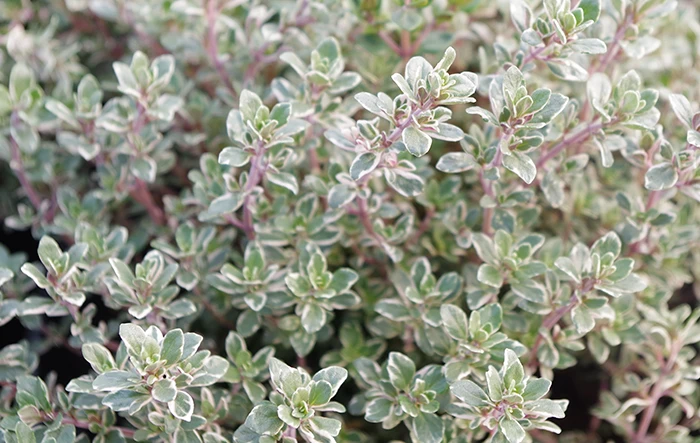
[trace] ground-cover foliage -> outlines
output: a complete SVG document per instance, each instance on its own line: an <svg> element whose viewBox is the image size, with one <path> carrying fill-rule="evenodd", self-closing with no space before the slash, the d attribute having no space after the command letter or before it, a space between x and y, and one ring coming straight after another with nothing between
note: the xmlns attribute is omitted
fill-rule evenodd
<svg viewBox="0 0 700 443"><path fill-rule="evenodd" d="M364 442L695 442L699 432L700 246L700 5L694 0L9 0L0 2L0 204L6 240L0 254L0 443L40 443L158 441L219 443Z"/></svg>

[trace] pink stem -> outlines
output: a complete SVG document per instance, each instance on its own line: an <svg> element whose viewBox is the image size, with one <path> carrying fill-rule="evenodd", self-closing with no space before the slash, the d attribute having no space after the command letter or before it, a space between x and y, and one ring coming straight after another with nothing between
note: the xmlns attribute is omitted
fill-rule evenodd
<svg viewBox="0 0 700 443"><path fill-rule="evenodd" d="M214 66L220 78L234 99L237 99L237 93L231 81L224 65L218 55L218 45L216 32L215 28L217 15L219 12L216 8L216 0L208 0L206 16L207 18L207 51L210 61Z"/></svg>

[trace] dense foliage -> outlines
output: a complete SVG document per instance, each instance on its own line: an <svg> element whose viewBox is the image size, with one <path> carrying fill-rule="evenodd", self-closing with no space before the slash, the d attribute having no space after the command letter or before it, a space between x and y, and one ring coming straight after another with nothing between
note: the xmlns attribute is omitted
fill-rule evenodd
<svg viewBox="0 0 700 443"><path fill-rule="evenodd" d="M40 443L156 441L220 443L416 441L420 442L695 442L700 431L700 322L700 4L693 0L8 0L0 2L0 201L7 247L0 244L0 334L8 345L0 349L0 442ZM65 367L88 363L79 377Z"/></svg>

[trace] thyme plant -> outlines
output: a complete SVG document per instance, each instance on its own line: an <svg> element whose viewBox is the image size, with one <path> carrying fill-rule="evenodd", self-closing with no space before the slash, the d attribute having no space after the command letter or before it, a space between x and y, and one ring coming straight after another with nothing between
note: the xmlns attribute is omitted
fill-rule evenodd
<svg viewBox="0 0 700 443"><path fill-rule="evenodd" d="M0 249L0 443L128 442L257 443L463 442L696 442L700 433L700 90L700 4L692 0L9 0L0 2L0 206L4 237Z"/></svg>

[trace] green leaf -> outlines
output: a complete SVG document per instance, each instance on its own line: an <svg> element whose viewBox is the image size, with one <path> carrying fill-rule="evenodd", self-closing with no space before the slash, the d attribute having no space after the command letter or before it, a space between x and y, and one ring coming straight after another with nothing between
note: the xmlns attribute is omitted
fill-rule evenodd
<svg viewBox="0 0 700 443"><path fill-rule="evenodd" d="M9 86L9 93L14 103L18 103L24 92L32 88L36 83L34 72L23 63L16 63L12 68L10 74L8 86Z"/></svg>
<svg viewBox="0 0 700 443"><path fill-rule="evenodd" d="M77 90L77 108L81 110L91 110L96 106L102 103L103 96L103 92L97 79L92 74L88 74L83 76L78 85Z"/></svg>
<svg viewBox="0 0 700 443"><path fill-rule="evenodd" d="M272 183L276 185L280 186L291 191L294 195L298 194L299 186L296 178L293 174L285 172L278 172L268 171L266 174L267 179Z"/></svg>
<svg viewBox="0 0 700 443"><path fill-rule="evenodd" d="M484 121L496 126L499 125L499 121L493 113L489 111L479 107L473 106L474 107L467 108L466 112L469 114L476 115L480 116Z"/></svg>
<svg viewBox="0 0 700 443"><path fill-rule="evenodd" d="M389 355L387 368L391 384L397 389L407 391L410 387L416 371L416 367L413 361L405 355L397 352L391 352Z"/></svg>
<svg viewBox="0 0 700 443"><path fill-rule="evenodd" d="M254 93L246 89L241 92L239 102L239 108L241 115L244 120L253 121L258 110L260 108L263 106L261 99Z"/></svg>
<svg viewBox="0 0 700 443"><path fill-rule="evenodd" d="M537 174L537 170L535 164L531 158L525 154L518 152L512 152L512 153L503 157L503 163L504 167L517 175L528 184L533 182Z"/></svg>
<svg viewBox="0 0 700 443"><path fill-rule="evenodd" d="M273 108L270 113L270 119L276 121L279 128L285 125L289 122L289 118L291 115L292 107L290 103L277 103Z"/></svg>
<svg viewBox="0 0 700 443"><path fill-rule="evenodd" d="M598 253L601 257L608 253L612 254L614 258L618 257L621 251L621 241L619 237L616 232L612 231L599 239L592 245L591 249L591 253Z"/></svg>
<svg viewBox="0 0 700 443"><path fill-rule="evenodd" d="M351 176L355 181L359 180L366 175L375 170L378 165L380 160L379 156L372 152L365 152L355 158L351 165L349 171Z"/></svg>
<svg viewBox="0 0 700 443"><path fill-rule="evenodd" d="M15 427L15 432L18 443L36 443L36 438L33 431L29 426L24 423L20 421Z"/></svg>
<svg viewBox="0 0 700 443"><path fill-rule="evenodd" d="M503 80L503 94L509 96L511 100L515 98L518 90L524 83L524 76L520 70L515 66L511 66L504 75Z"/></svg>
<svg viewBox="0 0 700 443"><path fill-rule="evenodd" d="M134 355L140 355L144 344L146 341L146 334L140 326L132 324L121 324L119 330L119 334L123 342L127 348Z"/></svg>
<svg viewBox="0 0 700 443"><path fill-rule="evenodd" d="M285 404L280 404L277 408L279 418L283 421L289 426L293 428L298 428L301 424L301 419L293 414L294 410Z"/></svg>
<svg viewBox="0 0 700 443"><path fill-rule="evenodd" d="M407 31L411 31L417 29L423 22L423 18L417 11L412 8L406 7L401 7L393 12L391 16L391 20L402 29Z"/></svg>
<svg viewBox="0 0 700 443"><path fill-rule="evenodd" d="M583 305L576 305L572 310L571 317L572 315L572 321L576 329L577 333L583 335L591 331L595 326L595 322L590 313L590 309Z"/></svg>
<svg viewBox="0 0 700 443"><path fill-rule="evenodd" d="M584 54L602 54L607 52L607 47L605 43L601 40L596 38L582 38L570 42L568 46L576 52Z"/></svg>
<svg viewBox="0 0 700 443"><path fill-rule="evenodd" d="M443 70L447 70L451 67L453 63L456 58L456 52L452 46L446 48L442 58L440 60L435 66L434 69L436 71Z"/></svg>
<svg viewBox="0 0 700 443"><path fill-rule="evenodd" d="M678 180L678 173L675 167L669 162L665 162L653 166L646 172L644 185L647 190L657 191L672 188Z"/></svg>
<svg viewBox="0 0 700 443"><path fill-rule="evenodd" d="M502 370L503 372L503 382L505 386L509 386L513 383L517 384L521 383L524 377L524 369L518 357L512 349L506 349L504 353L504 361Z"/></svg>
<svg viewBox="0 0 700 443"><path fill-rule="evenodd" d="M370 401L367 405L365 411L365 420L371 423L380 423L390 418L394 410L394 404L390 399L384 398L377 398Z"/></svg>
<svg viewBox="0 0 700 443"><path fill-rule="evenodd" d="M19 146L21 150L27 153L35 153L39 146L40 138L36 128L22 122L18 122L10 126L10 134Z"/></svg>
<svg viewBox="0 0 700 443"><path fill-rule="evenodd" d="M101 403L116 412L128 411L135 406L142 405L151 399L151 395L131 390L123 389L111 393L104 397Z"/></svg>
<svg viewBox="0 0 700 443"><path fill-rule="evenodd" d="M244 379L242 383L243 383L243 387L247 395L253 404L257 404L264 400L267 394L266 388L260 383L253 381L249 379Z"/></svg>
<svg viewBox="0 0 700 443"><path fill-rule="evenodd" d="M4 267L0 267L0 287L9 281L14 277L14 273L11 270Z"/></svg>
<svg viewBox="0 0 700 443"><path fill-rule="evenodd" d="M24 274L31 278L38 287L43 289L52 286L50 282L42 272L34 265L30 263L26 263L22 265L21 270Z"/></svg>
<svg viewBox="0 0 700 443"><path fill-rule="evenodd" d="M142 157L134 159L131 166L131 170L136 177L148 183L152 183L155 181L157 173L157 166L156 161L149 157Z"/></svg>
<svg viewBox="0 0 700 443"><path fill-rule="evenodd" d="M52 409L46 384L38 377L26 375L17 376L16 391L16 395L15 400L20 407L23 407L27 405L33 405L45 412L50 412Z"/></svg>
<svg viewBox="0 0 700 443"><path fill-rule="evenodd" d="M601 0L581 0L577 7L583 10L583 20L596 22L600 16L601 12Z"/></svg>
<svg viewBox="0 0 700 443"><path fill-rule="evenodd" d="M477 276L477 280L482 283L496 288L500 288L503 284L503 277L499 269L489 264L482 264L478 270Z"/></svg>
<svg viewBox="0 0 700 443"><path fill-rule="evenodd" d="M448 304L441 306L440 312L442 323L449 335L458 340L469 340L469 333L467 316L463 310L454 305Z"/></svg>
<svg viewBox="0 0 700 443"><path fill-rule="evenodd" d="M309 397L309 404L313 406L321 406L327 404L330 400L332 396L332 390L331 385L327 381L321 380L311 385Z"/></svg>
<svg viewBox="0 0 700 443"><path fill-rule="evenodd" d="M526 438L526 433L522 426L515 420L508 417L503 417L499 423L499 429L510 443L521 443Z"/></svg>
<svg viewBox="0 0 700 443"><path fill-rule="evenodd" d="M155 382L152 389L151 394L153 398L157 401L167 403L173 401L176 397L177 391L175 383L172 379L162 379Z"/></svg>
<svg viewBox="0 0 700 443"><path fill-rule="evenodd" d="M607 276L607 279L614 281L618 281L623 279L630 275L634 267L635 259L627 258L622 258L615 261L614 265L616 270L611 274Z"/></svg>
<svg viewBox="0 0 700 443"><path fill-rule="evenodd" d="M542 44L543 42L541 35L534 29L530 28L525 30L521 35L521 41L531 46L537 46Z"/></svg>
<svg viewBox="0 0 700 443"><path fill-rule="evenodd" d="M525 280L527 281L512 282L511 289L516 295L534 303L539 303L541 304L546 302L546 293L542 285L536 281L532 280Z"/></svg>
<svg viewBox="0 0 700 443"><path fill-rule="evenodd" d="M384 114L383 110L379 107L378 103L378 99L375 95L365 92L360 92L354 96L355 100L363 107L370 112L377 115L382 115Z"/></svg>
<svg viewBox="0 0 700 443"><path fill-rule="evenodd" d="M298 75L302 76L302 77L306 75L308 71L306 64L295 54L292 52L286 52L279 56L280 60L290 65Z"/></svg>
<svg viewBox="0 0 700 443"><path fill-rule="evenodd" d="M274 435L281 431L284 424L279 418L276 406L269 402L263 402L262 404L256 405L245 420L245 426L252 430L256 433L260 435L268 433Z"/></svg>
<svg viewBox="0 0 700 443"><path fill-rule="evenodd" d="M227 165L235 167L240 167L244 166L250 162L251 154L247 152L240 148L234 147L226 147L219 153L218 161L220 164Z"/></svg>
<svg viewBox="0 0 700 443"><path fill-rule="evenodd" d="M187 422L191 420L194 409L194 403L192 397L184 391L178 391L175 398L167 404L170 411L175 417Z"/></svg>
<svg viewBox="0 0 700 443"><path fill-rule="evenodd" d="M414 197L422 193L424 188L425 183L421 177L415 174L399 168L393 169L386 168L385 171L385 177L390 186L404 197Z"/></svg>
<svg viewBox="0 0 700 443"><path fill-rule="evenodd" d="M511 19L518 30L521 34L523 32L531 26L532 13L529 7L525 1L521 0L512 0L510 3L510 9Z"/></svg>
<svg viewBox="0 0 700 443"><path fill-rule="evenodd" d="M610 99L612 91L612 86L608 77L602 73L594 73L587 82L587 94L593 108L603 116L607 117L608 115L604 107Z"/></svg>
<svg viewBox="0 0 700 443"><path fill-rule="evenodd" d="M583 67L571 60L567 59L557 59L559 60L547 62L547 64L553 74L562 79L569 81L580 82L588 80L588 72Z"/></svg>
<svg viewBox="0 0 700 443"><path fill-rule="evenodd" d="M392 320L397 321L404 321L410 318L410 313L407 307L402 304L399 300L391 299L386 300L380 300L375 306L375 311L380 314Z"/></svg>
<svg viewBox="0 0 700 443"><path fill-rule="evenodd" d="M337 209L342 207L350 203L357 195L355 188L347 184L337 184L331 188L328 194L328 202L329 206L333 209Z"/></svg>
<svg viewBox="0 0 700 443"><path fill-rule="evenodd" d="M245 294L244 299L247 305L254 311L259 312L265 305L267 301L267 295L262 292L253 292Z"/></svg>
<svg viewBox="0 0 700 443"><path fill-rule="evenodd" d="M8 88L4 85L0 85L0 116L3 116L7 114L12 110L13 106L12 99L9 92Z"/></svg>
<svg viewBox="0 0 700 443"><path fill-rule="evenodd" d="M125 94L130 95L136 98L139 98L141 94L141 88L134 74L129 66L121 62L115 62L113 65L113 69L116 75L119 85L119 90Z"/></svg>
<svg viewBox="0 0 700 443"><path fill-rule="evenodd" d="M547 200L554 208L558 208L564 203L565 197L565 191L564 193L565 183L552 169L545 174L540 185L544 195Z"/></svg>
<svg viewBox="0 0 700 443"><path fill-rule="evenodd" d="M41 261L47 269L51 270L54 275L56 274L56 265L60 260L63 252L56 241L52 238L45 235L40 240L38 248L38 254ZM67 272L67 269L62 270Z"/></svg>
<svg viewBox="0 0 700 443"><path fill-rule="evenodd" d="M329 288L333 290L337 293L342 293L347 291L356 283L360 276L353 270L349 268L341 268L334 272Z"/></svg>
<svg viewBox="0 0 700 443"><path fill-rule="evenodd" d="M323 369L318 372L313 376L313 380L318 381L325 381L329 383L331 387L331 397L335 396L338 390L343 383L347 378L348 374L347 370L343 368L335 366L333 366Z"/></svg>
<svg viewBox="0 0 700 443"><path fill-rule="evenodd" d="M541 399L531 403L528 409L533 412L545 417L549 417L562 418L565 416L565 409L569 402L565 400L558 400L558 401L547 399Z"/></svg>
<svg viewBox="0 0 700 443"><path fill-rule="evenodd" d="M431 138L439 140L450 141L457 142L462 140L465 135L463 131L458 127L454 125L447 123L439 123L438 126L437 131L428 131L427 133Z"/></svg>
<svg viewBox="0 0 700 443"><path fill-rule="evenodd" d="M531 378L522 394L523 398L526 402L529 401L538 400L544 396L549 390L551 386L551 381L543 378Z"/></svg>
<svg viewBox="0 0 700 443"><path fill-rule="evenodd" d="M308 333L314 333L319 331L325 324L327 320L327 314L325 310L315 303L308 303L303 306L301 313L301 321L304 328Z"/></svg>
<svg viewBox="0 0 700 443"><path fill-rule="evenodd" d="M117 258L110 258L109 262L113 270L119 281L129 287L133 287L134 283L135 277L129 266L121 260Z"/></svg>
<svg viewBox="0 0 700 443"><path fill-rule="evenodd" d="M341 51L340 46L338 42L335 38L331 37L327 37L318 45L317 50L321 57L328 59L331 63L337 60L341 55Z"/></svg>
<svg viewBox="0 0 700 443"><path fill-rule="evenodd" d="M499 257L494 246L492 239L482 233L478 233L473 236L473 244L478 256L484 261L489 264L493 265L499 263Z"/></svg>
<svg viewBox="0 0 700 443"><path fill-rule="evenodd" d="M117 366L115 361L112 355L107 348L97 343L87 343L82 346L82 352L83 356L91 365L93 369L99 374L116 368Z"/></svg>
<svg viewBox="0 0 700 443"><path fill-rule="evenodd" d="M450 387L452 393L459 399L470 406L479 408L490 405L490 399L483 390L471 380L459 380Z"/></svg>
<svg viewBox="0 0 700 443"><path fill-rule="evenodd" d="M73 112L63 103L53 99L47 99L45 106L47 110L48 110L57 117L72 126L76 128L80 128L80 125L73 115ZM0 113L2 112L0 108Z"/></svg>
<svg viewBox="0 0 700 443"><path fill-rule="evenodd" d="M208 211L211 216L217 216L231 213L237 210L245 202L240 193L227 193L213 200L210 205Z"/></svg>
<svg viewBox="0 0 700 443"><path fill-rule="evenodd" d="M95 378L92 384L93 389L100 391L113 392L132 387L138 383L138 378L135 378L135 374L127 371L114 369L104 373Z"/></svg>
<svg viewBox="0 0 700 443"><path fill-rule="evenodd" d="M694 113L691 105L689 101L685 96L678 94L670 94L669 99L670 103L675 114L678 118L687 128L691 129L695 129L693 126L693 119Z"/></svg>
<svg viewBox="0 0 700 443"><path fill-rule="evenodd" d="M526 114L532 114L537 112L541 110L546 106L550 99L552 94L550 89L545 88L541 88L536 90L531 94L532 102L531 106L527 110Z"/></svg>
<svg viewBox="0 0 700 443"><path fill-rule="evenodd" d="M315 416L309 420L310 428L317 434L319 434L325 437L328 435L335 437L339 435L342 429L342 425L341 421L336 419L319 416Z"/></svg>
<svg viewBox="0 0 700 443"><path fill-rule="evenodd" d="M402 131L402 140L408 152L417 157L421 157L429 151L432 143L432 138L415 126L411 125Z"/></svg>
<svg viewBox="0 0 700 443"><path fill-rule="evenodd" d="M180 329L175 329L168 332L165 336L161 345L161 359L165 360L167 364L172 365L179 361L182 356L184 347L184 332Z"/></svg>
<svg viewBox="0 0 700 443"><path fill-rule="evenodd" d="M348 92L354 88L362 82L362 77L358 73L345 71L347 72L342 73L338 78L334 80L332 86L328 90L329 94L338 95Z"/></svg>
<svg viewBox="0 0 700 443"><path fill-rule="evenodd" d="M443 441L444 423L442 419L435 414L431 414L420 412L412 421L412 431L416 438L416 440L422 443L439 443Z"/></svg>
<svg viewBox="0 0 700 443"><path fill-rule="evenodd" d="M170 122L173 120L176 112L184 106L184 101L182 97L177 96L170 94L164 94L159 96L154 104L149 109L149 114L159 120Z"/></svg>
<svg viewBox="0 0 700 443"><path fill-rule="evenodd" d="M437 163L436 168L441 171L447 173L453 173L464 172L469 170L476 166L476 161L472 155L464 152L455 152L451 153L448 153L442 156Z"/></svg>
<svg viewBox="0 0 700 443"><path fill-rule="evenodd" d="M559 93L552 93L549 98L545 106L533 116L529 123L531 125L545 125L549 123L564 110L569 101L569 98Z"/></svg>
<svg viewBox="0 0 700 443"><path fill-rule="evenodd" d="M488 370L486 373L486 378L488 393L491 400L496 401L501 401L503 397L504 386L499 373L493 366L489 366Z"/></svg>

